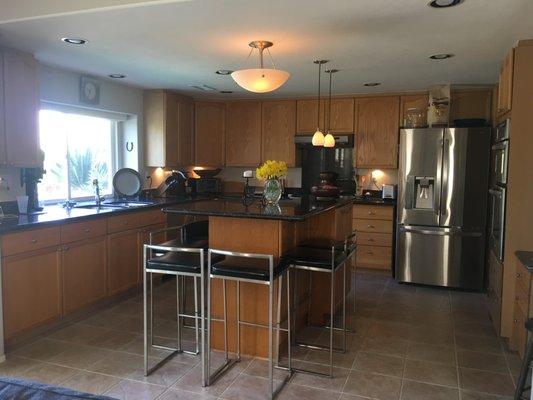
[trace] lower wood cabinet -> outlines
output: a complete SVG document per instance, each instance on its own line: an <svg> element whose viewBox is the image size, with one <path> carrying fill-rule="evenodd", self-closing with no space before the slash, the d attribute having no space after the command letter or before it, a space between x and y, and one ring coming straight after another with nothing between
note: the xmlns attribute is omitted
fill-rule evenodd
<svg viewBox="0 0 533 400"><path fill-rule="evenodd" d="M139 231L136 229L110 234L107 238L107 256L108 294L111 295L127 290L140 283L140 274Z"/></svg>
<svg viewBox="0 0 533 400"><path fill-rule="evenodd" d="M44 323L60 319L62 312L62 292L60 284L61 279L60 268L60 253L58 247L54 246L35 251L2 258L2 280L4 324L4 339L10 339L18 334Z"/></svg>
<svg viewBox="0 0 533 400"><path fill-rule="evenodd" d="M61 252L62 279L63 289L63 309L65 315L82 308L103 299L106 295L106 237L100 237L69 244L62 247Z"/></svg>
<svg viewBox="0 0 533 400"><path fill-rule="evenodd" d="M523 357L527 341L527 331L524 326L525 323L531 314L530 308L531 296L531 286L532 274L517 260L516 273L515 292L512 333L510 338L509 347L513 350L518 351L519 355Z"/></svg>

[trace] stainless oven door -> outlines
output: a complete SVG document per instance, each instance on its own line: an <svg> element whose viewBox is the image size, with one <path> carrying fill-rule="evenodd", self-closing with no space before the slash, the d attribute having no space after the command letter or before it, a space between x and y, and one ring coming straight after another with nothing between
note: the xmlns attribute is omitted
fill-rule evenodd
<svg viewBox="0 0 533 400"><path fill-rule="evenodd" d="M493 145L491 150L492 156L491 164L492 168L491 179L491 183L493 186L498 185L507 185L507 169L508 165L509 143L508 141L503 141Z"/></svg>
<svg viewBox="0 0 533 400"><path fill-rule="evenodd" d="M505 216L505 211L506 189L502 187L495 187L489 190L490 200L490 215L489 236L490 246L500 261L503 261L504 251L504 238Z"/></svg>

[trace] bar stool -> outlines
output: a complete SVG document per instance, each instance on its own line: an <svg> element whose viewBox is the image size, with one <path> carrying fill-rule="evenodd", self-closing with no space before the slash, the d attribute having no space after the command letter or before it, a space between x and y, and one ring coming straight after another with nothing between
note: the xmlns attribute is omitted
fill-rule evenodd
<svg viewBox="0 0 533 400"><path fill-rule="evenodd" d="M523 359L519 376L517 381L516 388L514 396L514 400L529 400L531 395L531 382L527 386L528 378L531 374L531 370L532 368L531 364L533 360L533 339L529 337L525 351ZM530 337L533 332L533 319L529 318L525 324L525 328L528 332Z"/></svg>
<svg viewBox="0 0 533 400"><path fill-rule="evenodd" d="M344 241L326 241L319 244L320 247L311 247L315 241L308 241L290 251L284 257L290 264L290 269L324 273L330 275L330 320L329 324L330 334L329 346L324 346L316 344L310 344L296 341L296 345L309 348L329 351L329 374L325 374L318 372L308 370L294 369L296 371L333 377L333 352L346 352L346 346L346 263L355 254L356 248L356 233L354 232L347 236ZM334 323L335 305L335 275L337 270L343 266L342 312L342 328L336 328ZM334 348L333 343L333 334L335 330L340 330L343 334L343 342L341 348ZM308 318L309 318L311 299L311 276L310 278L308 308ZM331 245L329 249L324 248L327 245Z"/></svg>
<svg viewBox="0 0 533 400"><path fill-rule="evenodd" d="M207 243L208 221L198 221L180 226L161 229L150 232L150 244L143 245L143 278L144 336L144 371L147 376L177 353L199 354L201 342L203 347L205 297L204 293L205 283L205 250ZM154 315L153 292L153 273L165 275L171 275L176 277L177 304L177 328L178 344L177 348L154 344L153 337ZM183 290L180 291L180 279L187 276L192 277L194 282L194 315L184 313L181 301ZM182 337L181 326L182 318L194 319L195 323L195 351L182 350ZM152 367L148 366L148 353L149 347L172 351L169 355ZM152 243L156 234L165 233L179 229L180 233L180 238L170 240L158 245ZM198 305L198 278L200 282L200 309ZM199 321L201 325L202 342L199 339ZM203 382L205 382L205 372L203 372Z"/></svg>
<svg viewBox="0 0 533 400"><path fill-rule="evenodd" d="M288 265L284 260L275 265L273 255L244 253L219 250L215 249L208 249L208 269L209 273L207 295L207 350L206 357L207 385L213 383L236 362L240 361L240 326L245 325L269 329L268 337L269 355L269 398L273 399L290 379L292 375L290 348L291 339L290 298ZM268 285L269 295L269 320L268 325L254 323L240 320L240 282L245 282L264 285ZM227 325L226 280L236 281L237 295L236 317L237 321L237 350L236 359L228 358ZM274 391L273 368L273 330L287 332L288 346L288 367L275 366L277 368L289 371L288 375L279 387ZM210 343L211 321L224 322L224 364L211 374L210 369ZM211 279L221 279L223 287L223 319L211 318ZM283 275L286 275L287 297L287 329L281 328L280 313L281 302L282 280ZM273 318L273 290L276 278L279 282L278 299L278 321L274 325ZM217 256L221 256L225 259L217 262L213 259Z"/></svg>

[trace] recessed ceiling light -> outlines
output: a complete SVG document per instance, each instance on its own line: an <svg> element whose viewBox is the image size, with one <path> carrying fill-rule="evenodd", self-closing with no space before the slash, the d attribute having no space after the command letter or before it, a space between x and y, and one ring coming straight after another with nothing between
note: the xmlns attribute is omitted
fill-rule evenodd
<svg viewBox="0 0 533 400"><path fill-rule="evenodd" d="M367 83L364 83L364 86L369 87L373 87L381 85L381 83L379 82L371 82Z"/></svg>
<svg viewBox="0 0 533 400"><path fill-rule="evenodd" d="M437 60L441 60L450 58L454 56L454 54L448 53L440 53L438 54L434 54L429 57L430 59Z"/></svg>
<svg viewBox="0 0 533 400"><path fill-rule="evenodd" d="M232 75L230 74L234 71L225 69L220 69L215 72L215 73L219 75Z"/></svg>
<svg viewBox="0 0 533 400"><path fill-rule="evenodd" d="M230 94L234 92L230 90L229 90L221 90L220 93L223 94Z"/></svg>
<svg viewBox="0 0 533 400"><path fill-rule="evenodd" d="M455 6L463 2L463 0L432 0L428 5L434 8L446 8L450 7Z"/></svg>
<svg viewBox="0 0 533 400"><path fill-rule="evenodd" d="M76 38L65 37L61 38L62 41L69 44L82 45L87 43L88 42L86 39L80 38Z"/></svg>
<svg viewBox="0 0 533 400"><path fill-rule="evenodd" d="M126 75L120 74L109 74L108 76L109 78L118 79L122 79L126 77Z"/></svg>

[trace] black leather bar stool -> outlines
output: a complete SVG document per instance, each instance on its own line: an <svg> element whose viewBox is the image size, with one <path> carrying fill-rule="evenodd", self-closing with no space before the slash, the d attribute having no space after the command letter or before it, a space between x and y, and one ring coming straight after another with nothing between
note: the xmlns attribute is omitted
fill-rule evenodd
<svg viewBox="0 0 533 400"><path fill-rule="evenodd" d="M514 397L514 400L529 400L531 397L531 384L532 386L531 378L532 372L533 350L533 339L530 334L533 334L533 319L528 319L525 324L525 328L527 331L529 336L524 356L522 362L522 364L518 380L517 379L516 389Z"/></svg>
<svg viewBox="0 0 533 400"><path fill-rule="evenodd" d="M205 252L207 245L208 221L197 221L180 226L161 229L150 233L150 244L145 244L143 250L144 281L143 288L144 322L144 363L145 375L148 375L177 353L199 354L200 347L203 343L205 325L204 321L205 297L204 293L205 283ZM154 344L153 335L154 318L153 291L153 273L165 275L172 275L176 277L177 304L177 326L178 346L175 348ZM182 336L181 325L184 318L193 319L195 324L195 351L182 350ZM194 287L194 315L184 313L183 308L184 299L183 277L193 277ZM152 367L148 367L148 355L149 347L168 350L173 352ZM179 237L160 244L153 244L155 235L179 230ZM200 282L200 296L198 296L198 278ZM201 305L197 304L200 298ZM203 381L205 384L205 372ZM200 342L200 331L202 338Z"/></svg>
<svg viewBox="0 0 533 400"><path fill-rule="evenodd" d="M331 241L327 240L323 242L308 241L303 243L290 251L284 257L290 264L290 268L296 270L303 270L311 272L311 277L313 272L325 273L330 275L330 318L329 325L330 335L329 346L324 346L316 344L311 344L295 341L298 346L321 350L329 350L330 366L329 374L324 374L308 370L293 369L296 371L309 373L320 375L333 376L333 351L346 352L346 334L347 330L346 325L346 264L349 259L354 256L356 249L355 232L347 236L344 241ZM335 272L342 267L343 269L342 316L342 328L336 328L334 323L335 307ZM343 341L342 348L334 348L333 343L333 335L335 330L340 330L343 335ZM308 316L310 312L311 296L311 282L308 303ZM314 244L320 247L313 247ZM326 248L329 244L330 248Z"/></svg>
<svg viewBox="0 0 533 400"><path fill-rule="evenodd" d="M291 314L288 266L286 262L282 261L275 265L273 255L243 253L208 249L208 269L209 273L207 295L207 351L206 356L207 386L215 381L236 362L240 360L240 326L245 325L268 329L269 355L269 398L273 399L290 379L292 374L290 351L291 333L290 327L291 325L290 312ZM256 284L267 285L269 290L269 325L259 324L240 320L240 282L247 282ZM236 359L230 359L228 355L227 328L226 280L236 281L237 295L236 313L237 325L237 350ZM273 330L288 332L288 368L276 366L276 368L287 370L289 374L279 387L274 390L273 371L274 367L273 358ZM212 320L224 322L224 351L225 359L224 364L211 374L210 369L210 336ZM223 319L216 319L211 317L211 279L221 279L223 287ZM286 278L287 296L287 329L281 327L280 315L282 282L283 274ZM278 320L274 325L273 318L273 290L276 279L279 283L278 298ZM223 261L216 261L215 256L224 257Z"/></svg>

